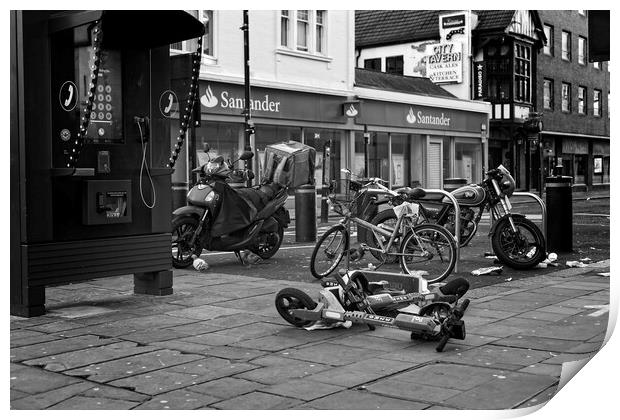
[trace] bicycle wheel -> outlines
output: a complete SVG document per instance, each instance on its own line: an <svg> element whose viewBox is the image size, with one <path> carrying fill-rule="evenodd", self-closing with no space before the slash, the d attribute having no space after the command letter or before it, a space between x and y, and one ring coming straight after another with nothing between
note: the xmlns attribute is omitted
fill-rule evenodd
<svg viewBox="0 0 620 420"><path fill-rule="evenodd" d="M425 271L429 274L422 276L430 283L434 283L445 279L452 271L456 263L456 244L452 236L446 228L437 225L429 224L422 224L414 227L405 237L402 242L400 251L403 255L400 257L401 267L405 273L410 274L415 271Z"/></svg>
<svg viewBox="0 0 620 420"><path fill-rule="evenodd" d="M317 243L313 251L310 264L310 269L312 274L315 278L320 279L328 275L335 270L342 259L349 246L349 235L344 225L336 225L327 230L321 237Z"/></svg>

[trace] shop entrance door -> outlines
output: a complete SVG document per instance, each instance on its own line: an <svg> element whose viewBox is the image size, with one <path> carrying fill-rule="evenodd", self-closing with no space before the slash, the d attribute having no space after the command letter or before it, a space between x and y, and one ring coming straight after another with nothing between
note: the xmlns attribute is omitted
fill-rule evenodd
<svg viewBox="0 0 620 420"><path fill-rule="evenodd" d="M437 189L442 189L442 173L443 151L442 143L443 139L439 137L429 137L427 151L427 182L426 188Z"/></svg>

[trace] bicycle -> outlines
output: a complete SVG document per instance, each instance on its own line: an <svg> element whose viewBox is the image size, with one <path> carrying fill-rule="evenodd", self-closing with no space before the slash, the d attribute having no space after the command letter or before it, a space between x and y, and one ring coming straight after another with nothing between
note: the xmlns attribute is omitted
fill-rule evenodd
<svg viewBox="0 0 620 420"><path fill-rule="evenodd" d="M383 257L379 266L385 264L390 257L399 260L402 271L410 275L416 272L425 272L424 277L428 283L438 282L446 278L452 271L456 263L456 242L448 230L441 226L433 224L418 224L417 206L405 200L400 204L394 207L397 217L395 225L389 229L377 226L361 218L369 201L364 199L364 194L369 190L375 188L388 195L395 197L401 195L382 185L385 181L378 178L370 178L366 184L348 179L344 180L345 193L340 195L330 192L328 203L335 212L343 217L340 222L327 230L321 237L314 248L310 263L310 269L313 276L318 279L328 276L337 268L345 255L351 253L349 227L351 222L363 227L373 234L373 247L365 243L360 243L360 252L368 251ZM326 259L326 268L322 267L322 258ZM383 238L388 238L387 244Z"/></svg>

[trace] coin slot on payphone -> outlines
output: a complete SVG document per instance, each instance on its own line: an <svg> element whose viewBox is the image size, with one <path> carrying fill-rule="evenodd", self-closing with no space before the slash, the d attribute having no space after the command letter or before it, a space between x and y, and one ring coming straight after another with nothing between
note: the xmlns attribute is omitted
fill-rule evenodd
<svg viewBox="0 0 620 420"><path fill-rule="evenodd" d="M95 225L121 223L129 223L132 221L131 212L131 180L89 180L84 182L85 186L83 200L83 224L88 225Z"/></svg>

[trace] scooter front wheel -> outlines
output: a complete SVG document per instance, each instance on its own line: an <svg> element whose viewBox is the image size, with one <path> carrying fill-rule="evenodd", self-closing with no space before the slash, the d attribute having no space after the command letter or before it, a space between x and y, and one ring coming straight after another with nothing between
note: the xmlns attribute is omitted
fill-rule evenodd
<svg viewBox="0 0 620 420"><path fill-rule="evenodd" d="M321 236L314 249L311 257L310 266L311 273L315 278L320 279L327 276L337 268L345 253L349 248L349 236L346 228L342 225L335 225L329 229Z"/></svg>
<svg viewBox="0 0 620 420"><path fill-rule="evenodd" d="M315 301L303 291L293 288L285 288L276 294L275 305L277 310L284 320L297 327L303 327L311 324L315 321L306 320L296 317L290 312L294 309L313 309L318 305Z"/></svg>
<svg viewBox="0 0 620 420"><path fill-rule="evenodd" d="M190 245L189 242L194 234L199 224L199 220L194 217L186 215L174 217L172 221L172 242L171 246L172 256L172 263L175 268L185 268L191 265L193 261L192 256L195 252L198 256L202 250L199 247Z"/></svg>
<svg viewBox="0 0 620 420"><path fill-rule="evenodd" d="M536 224L527 219L523 218L513 217L513 221L517 232L514 232L508 219L499 220L491 240L493 250L500 261L512 268L517 269L528 269L534 267L545 258L545 240L541 231Z"/></svg>

